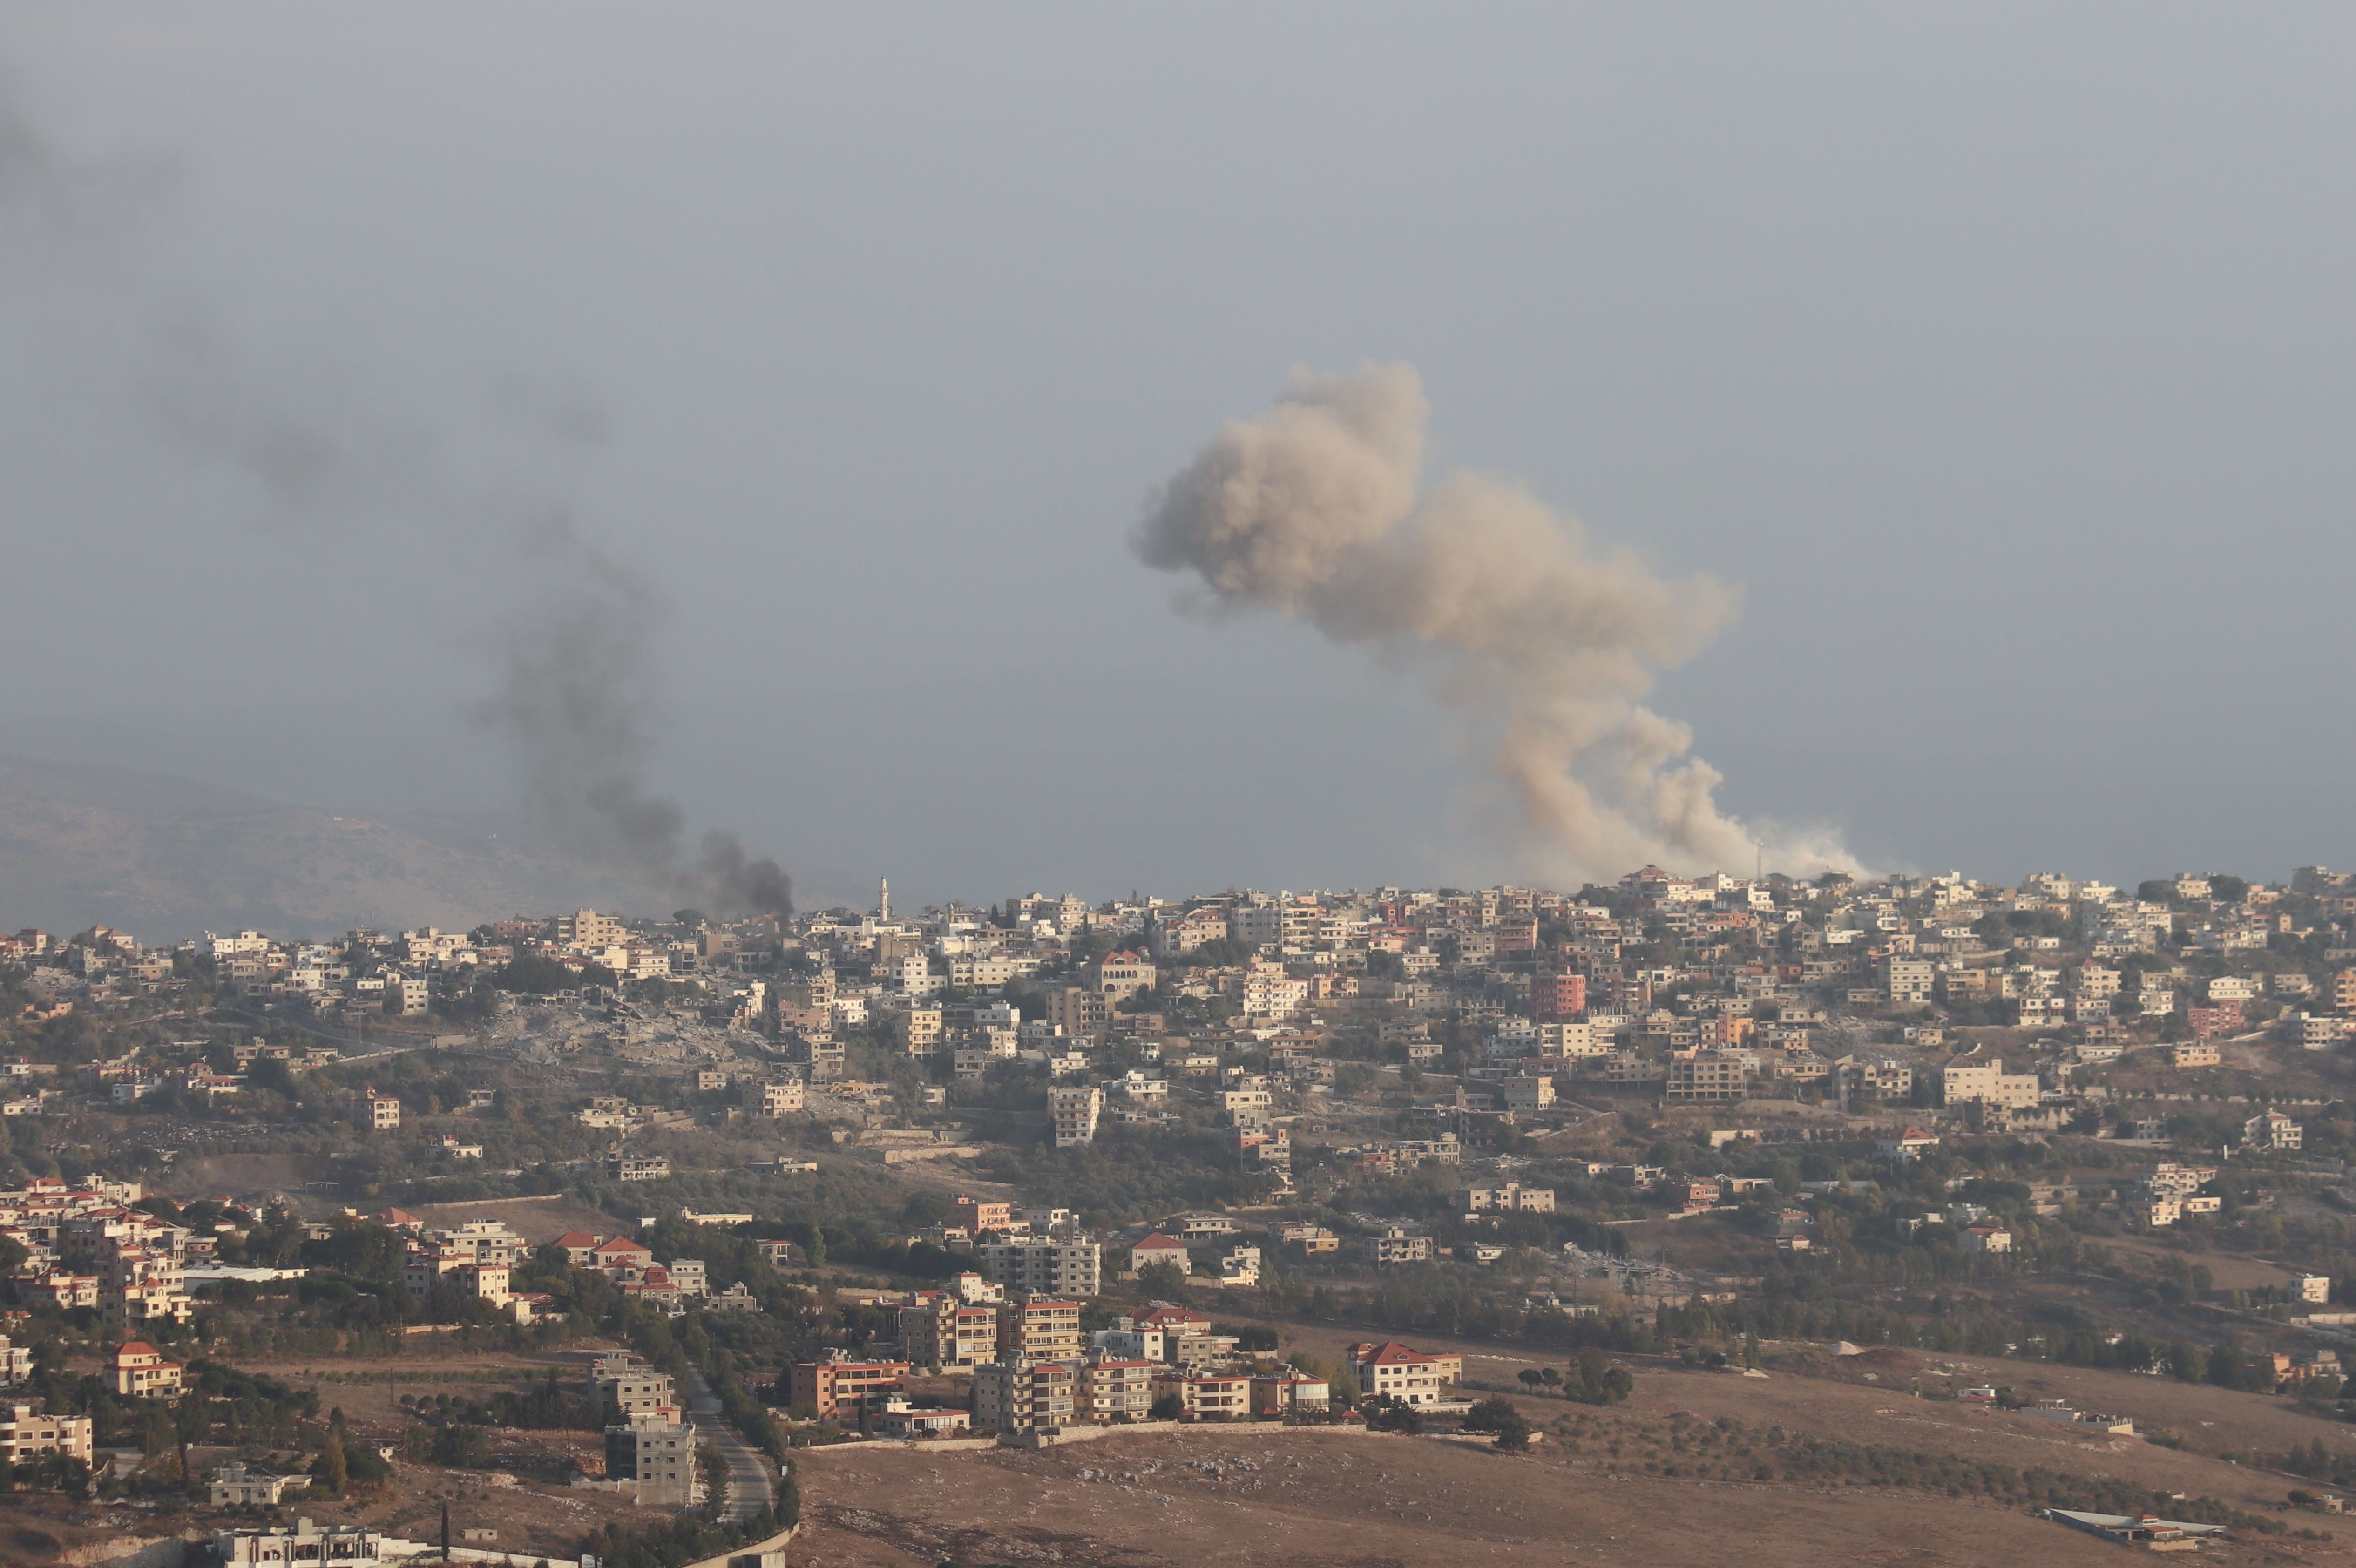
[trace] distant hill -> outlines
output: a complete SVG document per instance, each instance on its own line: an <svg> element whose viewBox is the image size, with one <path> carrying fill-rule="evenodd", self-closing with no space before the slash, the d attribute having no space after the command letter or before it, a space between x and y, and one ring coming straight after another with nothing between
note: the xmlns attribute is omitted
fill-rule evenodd
<svg viewBox="0 0 2356 1568"><path fill-rule="evenodd" d="M145 942L172 942L207 930L257 928L285 936L335 936L352 927L466 929L488 918L581 907L648 911L666 908L664 892L573 856L530 843L496 820L449 816L337 816L173 776L93 764L64 763L0 756L0 930L32 925L68 933L100 923L123 929Z"/></svg>

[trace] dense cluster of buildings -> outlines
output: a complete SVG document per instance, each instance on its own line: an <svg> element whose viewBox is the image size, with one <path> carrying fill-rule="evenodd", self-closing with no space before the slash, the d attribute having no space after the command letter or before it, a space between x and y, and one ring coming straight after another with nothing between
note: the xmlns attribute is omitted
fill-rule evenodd
<svg viewBox="0 0 2356 1568"><path fill-rule="evenodd" d="M1210 1318L1192 1308L1162 1303L1095 1330L1082 1329L1082 1302L1033 1294L1012 1295L975 1275L960 1275L948 1289L873 1294L888 1335L856 1356L841 1351L787 1369L789 1403L795 1413L900 1436L938 1435L968 1429L1007 1435L1150 1419L1245 1419L1326 1410L1332 1394L1325 1380L1290 1367L1238 1356L1236 1338L1216 1333ZM911 1399L911 1381L946 1375L969 1388L969 1407L917 1406Z"/></svg>
<svg viewBox="0 0 2356 1568"><path fill-rule="evenodd" d="M340 944L288 944L246 931L152 952L103 927L62 944L36 931L5 940L41 1004L71 1008L201 973L208 983L313 1013L426 1014L455 997L484 998L483 974L519 962L616 995L659 981L662 1005L773 1038L781 1067L733 1083L747 1113L798 1115L815 1088L841 1079L851 1030L968 1081L1007 1069L1035 1073L1054 1145L1087 1145L1108 1124L1165 1121L1179 1100L1208 1099L1245 1167L1290 1189L1292 1130L1280 1106L1336 1091L1371 1019L1376 1059L1400 1067L1454 1070L1454 1098L1406 1134L1459 1129L1467 1115L1544 1119L1582 1089L1705 1105L1780 1094L1909 1106L2029 1131L2082 1111L2086 1083L2124 1053L2157 1051L2172 1069L2215 1065L2220 1043L2265 1031L2311 1051L2336 1048L2356 1020L2356 887L2344 876L2306 867L2283 888L2190 874L2121 889L2045 872L2006 888L1958 877L1676 877L1650 867L1578 895L1505 886L1470 891L1235 892L1175 901L1026 895L984 910L956 904L898 914L884 886L873 911L689 926L586 912L452 932L349 933ZM241 1078L197 1062L163 1073L151 1063L97 1064L97 1086L128 1104L166 1084L209 1097L239 1093ZM1954 1023L2001 1025L2023 1037L2002 1051L1943 1050ZM616 1180L661 1180L667 1159L615 1145L606 1173ZM400 1103L368 1091L352 1102L355 1125L396 1130ZM584 1108L582 1122L627 1136L642 1114L619 1101ZM26 1080L6 1112L55 1090Z"/></svg>
<svg viewBox="0 0 2356 1568"><path fill-rule="evenodd" d="M157 1323L186 1324L194 1311L184 1272L191 1261L209 1258L216 1238L131 1207L141 1200L139 1183L95 1180L79 1188L56 1179L36 1179L24 1188L0 1192L0 1232L27 1252L14 1280L18 1296L26 1305L58 1309L93 1308L108 1329L131 1335Z"/></svg>
<svg viewBox="0 0 2356 1568"><path fill-rule="evenodd" d="M1248 1351L1195 1308L1162 1302L1096 1328L1082 1328L1083 1305L1100 1291L1103 1244L1075 1229L1065 1211L1024 1211L1012 1203L959 1194L951 1219L933 1235L969 1244L980 1266L937 1289L864 1292L858 1298L880 1313L883 1332L858 1355L840 1351L787 1369L787 1401L796 1413L898 1437L974 1431L1019 1435L1066 1426L1141 1421L1267 1418L1326 1410L1333 1395L1325 1379ZM1242 1254L1257 1268L1258 1253L1229 1215L1180 1214L1127 1245L1130 1273L1163 1264L1191 1274L1196 1247L1224 1252L1223 1273ZM1413 1358L1418 1381L1386 1391L1411 1403L1431 1403L1462 1370L1451 1358ZM937 1390L945 1377L967 1392L955 1408L916 1403L918 1383ZM1333 1238L1318 1227L1293 1227L1312 1233L1289 1238L1311 1252L1329 1250ZM1537 1200L1511 1188L1505 1200L1537 1208ZM1390 1345L1385 1367L1410 1353Z"/></svg>

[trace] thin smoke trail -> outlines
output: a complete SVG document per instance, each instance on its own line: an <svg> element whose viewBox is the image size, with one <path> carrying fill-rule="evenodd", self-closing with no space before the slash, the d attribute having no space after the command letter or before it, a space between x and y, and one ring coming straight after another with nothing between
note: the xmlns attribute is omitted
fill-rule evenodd
<svg viewBox="0 0 2356 1568"><path fill-rule="evenodd" d="M274 540L341 529L351 534L512 540L521 586L498 613L497 688L477 715L513 747L528 808L573 843L614 856L669 891L722 912L791 912L790 881L774 860L751 857L733 833L707 832L690 848L682 808L648 786L655 721L665 698L655 674L667 605L644 571L588 541L548 495L562 486L512 477L552 445L580 451L603 443L605 421L593 400L570 385L516 379L502 388L505 419L484 422L498 446L489 482L457 481L443 432L369 408L337 378L324 390L282 370L256 369L213 313L184 299L145 322L130 398L147 427L192 459L234 471L262 502L255 527ZM169 166L146 157L76 158L44 130L0 67L0 268L36 267L54 253L131 255L114 230L157 203Z"/></svg>

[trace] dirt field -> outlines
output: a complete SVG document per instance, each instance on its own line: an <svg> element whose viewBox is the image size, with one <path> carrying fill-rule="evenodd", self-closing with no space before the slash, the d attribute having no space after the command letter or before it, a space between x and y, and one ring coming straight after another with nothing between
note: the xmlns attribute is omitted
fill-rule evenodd
<svg viewBox="0 0 2356 1568"><path fill-rule="evenodd" d="M2356 1430L2290 1400L2123 1372L2072 1368L2049 1362L1909 1352L1897 1358L1908 1369L1869 1383L1776 1373L1763 1380L1686 1369L1673 1360L1623 1357L1636 1375L1629 1413L1660 1417L1679 1410L1826 1437L1943 1449L2023 1467L2033 1465L2132 1478L2154 1488L2206 1495L2253 1510L2280 1503L2294 1480L2215 1459L2219 1452L2282 1451L2322 1438L2329 1446L2356 1451ZM2056 1398L2085 1411L2129 1415L2141 1434L2161 1430L2182 1438L2183 1449L2074 1434L2065 1425L2031 1416L1912 1396L1917 1376L1929 1395L1976 1383L2008 1387L2025 1402ZM1486 1343L1403 1336L1419 1349L1462 1353L1467 1379L1512 1386L1519 1371L1547 1360ZM1280 1331L1287 1352L1305 1351L1335 1365L1345 1344L1355 1337L1322 1325L1286 1325ZM1523 1403L1533 1422L1545 1423L1572 1406L1542 1399Z"/></svg>
<svg viewBox="0 0 2356 1568"><path fill-rule="evenodd" d="M1926 1497L1615 1476L1558 1453L1515 1458L1427 1438L1373 1436L1312 1429L1247 1429L1107 1439L1038 1452L836 1451L806 1456L799 1473L808 1526L794 1552L799 1562L926 1568L942 1562L1110 1565L1285 1563L1311 1568L1379 1568L1431 1562L1720 1564L1738 1552L1748 1566L1851 1563L1920 1564L2115 1563L2121 1549L2023 1513ZM2242 1542L2203 1555L2223 1562L2298 1561L2297 1549ZM2345 1555L2335 1548L2308 1548L2335 1563Z"/></svg>
<svg viewBox="0 0 2356 1568"><path fill-rule="evenodd" d="M628 1232L633 1228L611 1215L569 1197L554 1197L423 1205L413 1210L434 1228L454 1228L470 1220L490 1220L503 1222L518 1234L537 1244L571 1231L589 1232L604 1237Z"/></svg>
<svg viewBox="0 0 2356 1568"><path fill-rule="evenodd" d="M637 1511L632 1499L609 1493L572 1489L564 1484L575 1456L602 1458L602 1433L490 1429L487 1461L515 1477L515 1486L498 1485L487 1470L456 1470L396 1458L393 1500L359 1505L306 1501L301 1511L325 1521L366 1523L417 1538L420 1531L438 1531L440 1504L450 1500L454 1525L496 1527L501 1549L572 1556L571 1547L594 1524L615 1519L639 1525L659 1515ZM499 1392L519 1390L554 1367L566 1386L578 1390L590 1355L607 1345L586 1342L542 1357L480 1353L447 1358L419 1352L391 1360L356 1360L313 1357L249 1363L247 1368L319 1392L321 1409L341 1408L354 1441L370 1447L397 1445L406 1433L421 1424L399 1402L442 1395L487 1402Z"/></svg>
<svg viewBox="0 0 2356 1568"><path fill-rule="evenodd" d="M2214 1286L2222 1290L2281 1286L2289 1280L2290 1271L2271 1262L2244 1254L2204 1247L2190 1251L2173 1247L2155 1237L2124 1235L2102 1238L2096 1243L2125 1263L2131 1258L2148 1264L2164 1265L2176 1259L2206 1266L2211 1272Z"/></svg>
<svg viewBox="0 0 2356 1568"><path fill-rule="evenodd" d="M262 1154L207 1154L177 1161L168 1175L151 1184L151 1189L179 1199L205 1196L241 1196L276 1191L300 1200L305 1197L304 1187L308 1180L334 1179L336 1163L326 1155ZM314 1195L316 1208L332 1208L324 1195Z"/></svg>
<svg viewBox="0 0 2356 1568"><path fill-rule="evenodd" d="M482 1526L498 1531L496 1550L569 1557L591 1527L616 1520L636 1527L668 1516L665 1510L638 1510L631 1499L606 1492L571 1489L526 1479L512 1487L497 1486L487 1473L445 1469L396 1460L392 1483L397 1494L391 1501L366 1505L305 1501L299 1511L323 1523L364 1523L410 1539L429 1540L438 1537L441 1505L449 1503L454 1530Z"/></svg>

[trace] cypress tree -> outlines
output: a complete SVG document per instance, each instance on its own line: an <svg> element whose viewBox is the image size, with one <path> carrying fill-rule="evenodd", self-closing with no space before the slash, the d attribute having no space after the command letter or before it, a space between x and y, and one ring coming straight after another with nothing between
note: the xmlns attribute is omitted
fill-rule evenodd
<svg viewBox="0 0 2356 1568"><path fill-rule="evenodd" d="M339 1498L344 1495L348 1480L348 1473L344 1444L344 1417L338 1406L331 1413L330 1424L321 1459L322 1482L330 1492Z"/></svg>

